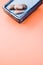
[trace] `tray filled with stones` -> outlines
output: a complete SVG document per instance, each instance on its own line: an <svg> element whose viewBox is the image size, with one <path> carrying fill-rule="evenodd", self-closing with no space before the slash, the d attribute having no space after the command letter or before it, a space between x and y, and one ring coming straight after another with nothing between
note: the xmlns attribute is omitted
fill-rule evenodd
<svg viewBox="0 0 43 65"><path fill-rule="evenodd" d="M20 23L24 21L34 10L35 12L36 7L37 9L41 3L41 0L10 0L10 1L6 3L3 7L5 11L11 15L16 21Z"/></svg>

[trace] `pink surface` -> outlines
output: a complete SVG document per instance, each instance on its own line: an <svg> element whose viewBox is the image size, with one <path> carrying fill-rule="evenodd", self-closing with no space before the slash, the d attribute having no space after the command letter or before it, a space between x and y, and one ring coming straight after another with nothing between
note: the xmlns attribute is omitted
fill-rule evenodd
<svg viewBox="0 0 43 65"><path fill-rule="evenodd" d="M18 23L9 16L3 11L2 6L8 1L6 0L0 0L0 65L43 65L43 5L42 5L31 15L21 24Z"/></svg>

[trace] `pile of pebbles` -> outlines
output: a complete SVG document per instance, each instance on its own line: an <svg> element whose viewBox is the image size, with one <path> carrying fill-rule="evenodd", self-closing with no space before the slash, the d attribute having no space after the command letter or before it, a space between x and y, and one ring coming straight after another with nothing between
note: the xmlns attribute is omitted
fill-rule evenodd
<svg viewBox="0 0 43 65"><path fill-rule="evenodd" d="M17 5L11 5L9 8L10 10L14 10L15 15L16 14L20 14L25 12L23 11L27 9L27 5L23 4L15 4Z"/></svg>

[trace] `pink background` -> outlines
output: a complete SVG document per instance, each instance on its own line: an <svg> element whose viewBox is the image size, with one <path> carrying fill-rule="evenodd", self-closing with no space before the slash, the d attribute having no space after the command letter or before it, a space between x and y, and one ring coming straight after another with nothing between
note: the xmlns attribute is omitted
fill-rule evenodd
<svg viewBox="0 0 43 65"><path fill-rule="evenodd" d="M31 15L21 24L18 23L4 12L2 8L2 6L9 0L0 0L0 65L43 65L43 5L42 5Z"/></svg>

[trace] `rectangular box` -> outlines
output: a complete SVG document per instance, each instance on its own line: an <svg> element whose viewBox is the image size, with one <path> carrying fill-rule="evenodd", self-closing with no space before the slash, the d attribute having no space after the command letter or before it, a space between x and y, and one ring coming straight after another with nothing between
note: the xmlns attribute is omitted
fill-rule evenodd
<svg viewBox="0 0 43 65"><path fill-rule="evenodd" d="M4 10L10 15L18 22L20 23L24 21L29 15L39 7L39 4L40 6L42 2L40 1L42 0L10 0L8 3L3 6ZM14 11L9 10L9 6L13 5L14 4L26 4L27 5L27 9L23 12L25 13L19 14L15 14Z"/></svg>

